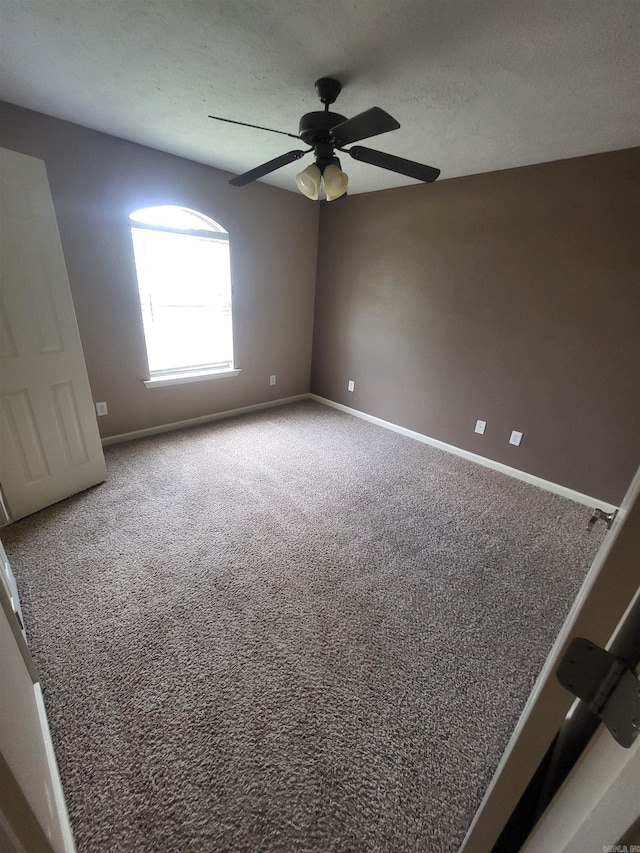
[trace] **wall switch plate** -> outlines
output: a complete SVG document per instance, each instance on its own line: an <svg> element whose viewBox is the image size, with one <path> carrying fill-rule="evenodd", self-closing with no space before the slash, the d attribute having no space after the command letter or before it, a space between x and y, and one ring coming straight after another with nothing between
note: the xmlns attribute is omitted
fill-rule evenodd
<svg viewBox="0 0 640 853"><path fill-rule="evenodd" d="M96 402L96 411L98 416L103 416L108 414L107 402Z"/></svg>
<svg viewBox="0 0 640 853"><path fill-rule="evenodd" d="M276 375L274 374L275 375L270 375L270 381L269 379L270 386L272 386L276 385Z"/></svg>
<svg viewBox="0 0 640 853"><path fill-rule="evenodd" d="M523 433L514 430L511 434L509 441L510 444L517 446L519 446L523 437Z"/></svg>
<svg viewBox="0 0 640 853"><path fill-rule="evenodd" d="M479 434L484 435L486 428L486 422L478 419L476 422L475 429L475 433Z"/></svg>
<svg viewBox="0 0 640 853"><path fill-rule="evenodd" d="M349 392L353 392L354 390L355 384L353 380L349 380L348 383L348 390Z"/></svg>

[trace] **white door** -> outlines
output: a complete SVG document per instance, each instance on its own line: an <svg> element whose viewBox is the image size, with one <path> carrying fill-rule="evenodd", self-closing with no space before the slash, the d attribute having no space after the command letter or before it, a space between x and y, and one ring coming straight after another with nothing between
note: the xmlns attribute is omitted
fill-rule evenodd
<svg viewBox="0 0 640 853"><path fill-rule="evenodd" d="M547 660L461 848L459 853L487 853L491 850L530 780L563 722L573 702L573 696L561 686L556 676L556 670L570 641L575 637L584 637L605 648L637 592L640 561L640 470L639 468L611 528L607 534L576 600Z"/></svg>
<svg viewBox="0 0 640 853"><path fill-rule="evenodd" d="M16 520L106 479L106 469L55 216L44 161L0 148L0 477L3 495L11 518Z"/></svg>

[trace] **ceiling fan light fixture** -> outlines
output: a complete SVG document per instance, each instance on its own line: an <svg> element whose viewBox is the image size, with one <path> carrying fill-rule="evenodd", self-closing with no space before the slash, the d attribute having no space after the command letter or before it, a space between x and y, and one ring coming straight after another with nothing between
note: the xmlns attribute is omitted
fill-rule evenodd
<svg viewBox="0 0 640 853"><path fill-rule="evenodd" d="M311 164L296 175L296 183L301 193L312 200L318 200L319 194L322 178L322 174L317 165Z"/></svg>
<svg viewBox="0 0 640 853"><path fill-rule="evenodd" d="M348 176L336 164L330 164L324 168L323 179L324 187L327 201L331 201L339 198L346 193L348 184Z"/></svg>

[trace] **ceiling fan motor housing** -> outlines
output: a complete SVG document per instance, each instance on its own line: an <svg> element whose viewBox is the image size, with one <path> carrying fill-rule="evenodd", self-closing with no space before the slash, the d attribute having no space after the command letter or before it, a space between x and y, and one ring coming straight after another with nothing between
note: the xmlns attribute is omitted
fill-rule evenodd
<svg viewBox="0 0 640 853"><path fill-rule="evenodd" d="M328 143L331 142L330 132L332 128L347 120L345 117L336 113L325 111L317 111L303 115L299 123L299 136L307 145L314 146L318 143L324 142Z"/></svg>

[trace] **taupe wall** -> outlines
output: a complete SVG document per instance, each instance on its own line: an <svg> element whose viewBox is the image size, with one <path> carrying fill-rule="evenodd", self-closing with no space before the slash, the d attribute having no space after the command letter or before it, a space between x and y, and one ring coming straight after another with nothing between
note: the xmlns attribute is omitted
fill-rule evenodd
<svg viewBox="0 0 640 853"><path fill-rule="evenodd" d="M0 102L0 145L42 159L46 163L94 400L108 402L109 415L97 419L104 437L308 392L309 386L319 207L303 197L259 183L241 189L229 187L227 173ZM128 217L134 209L155 204L176 204L199 210L216 220L230 232L234 307L235 362L242 371L239 377L146 390L141 380L145 377L146 359ZM269 374L277 374L277 386L269 387Z"/></svg>
<svg viewBox="0 0 640 853"><path fill-rule="evenodd" d="M635 149L352 197L321 208L311 391L330 399L609 502L619 503L640 462L640 272L638 190L640 149ZM520 449L507 444L512 429L525 433ZM489 423L484 437L473 432L477 417ZM355 380L355 393L347 392L347 380Z"/></svg>
<svg viewBox="0 0 640 853"><path fill-rule="evenodd" d="M333 204L312 204L301 196L257 183L241 190L228 186L226 173L0 102L0 144L46 161L94 399L108 401L109 416L97 420L105 436L187 419L309 391L317 251L318 255L311 388L315 393L612 503L619 502L640 461L640 299L638 234L638 149L350 197ZM129 211L160 203L184 205L205 212L231 232L235 344L240 377L148 390L142 385L146 362L128 220ZM512 428L525 433L520 449L507 444ZM473 433L476 417L489 422L484 438ZM348 378L356 382L355 394L346 392ZM267 382L271 372L279 377L274 389Z"/></svg>

